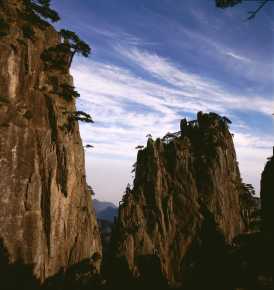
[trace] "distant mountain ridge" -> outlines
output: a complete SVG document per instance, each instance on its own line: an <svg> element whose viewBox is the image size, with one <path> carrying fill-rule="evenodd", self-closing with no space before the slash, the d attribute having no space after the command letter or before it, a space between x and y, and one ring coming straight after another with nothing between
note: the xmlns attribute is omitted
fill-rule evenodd
<svg viewBox="0 0 274 290"><path fill-rule="evenodd" d="M114 224L114 220L118 215L118 207L114 205L114 204L110 202L100 201L94 198L93 203L96 214L101 234L102 243L103 247L103 252L105 255L108 251Z"/></svg>
<svg viewBox="0 0 274 290"><path fill-rule="evenodd" d="M118 215L118 209L116 205L110 202L100 201L94 198L93 203L96 213L97 219L102 220L106 220L112 222L114 221L114 217Z"/></svg>

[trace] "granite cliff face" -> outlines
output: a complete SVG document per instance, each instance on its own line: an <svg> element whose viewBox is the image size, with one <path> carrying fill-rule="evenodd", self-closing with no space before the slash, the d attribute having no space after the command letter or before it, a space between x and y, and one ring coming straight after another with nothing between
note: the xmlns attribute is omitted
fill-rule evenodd
<svg viewBox="0 0 274 290"><path fill-rule="evenodd" d="M231 243L234 237L247 230L242 210L240 204L240 195L242 185L232 138L227 125L230 121L213 113L205 114L199 112L197 120L189 122L182 120L180 133L168 134L162 139L153 140L149 138L146 147L138 152L134 185L132 190L128 188L119 209L119 214L114 235L114 247L115 259L127 266L131 275L136 278L141 278L149 274L152 267L158 267L160 274L170 285L187 285L189 279L194 276L197 281L202 277L196 274L204 270L203 278L210 280L212 274L217 279L222 274L218 272L218 259L222 259L225 252L226 245ZM212 261L216 268L210 268Z"/></svg>
<svg viewBox="0 0 274 290"><path fill-rule="evenodd" d="M32 265L35 276L41 281L55 274L61 269L65 269L90 257L95 253L101 253L101 245L99 232L92 204L91 197L87 190L84 163L84 154L77 121L71 117L76 110L73 98L69 99L64 97L64 88L71 88L74 84L67 65L62 68L47 64L46 59L40 56L49 48L56 47L60 42L60 37L53 27L43 22L30 23L33 19L27 16L26 1L9 0L0 2L0 118L0 240L7 252L10 264L19 260L25 264ZM67 56L58 54L64 64L69 61Z"/></svg>

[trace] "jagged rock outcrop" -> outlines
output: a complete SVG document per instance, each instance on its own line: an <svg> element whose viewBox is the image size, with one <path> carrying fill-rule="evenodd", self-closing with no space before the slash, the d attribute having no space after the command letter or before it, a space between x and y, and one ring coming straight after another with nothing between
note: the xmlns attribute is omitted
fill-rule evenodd
<svg viewBox="0 0 274 290"><path fill-rule="evenodd" d="M114 235L114 261L120 259L120 265L124 265L135 278L146 276L150 279L150 270L154 267L158 267L164 278L172 285L186 285L191 276L198 282L201 277L208 281L222 278L218 268L218 261L225 259L225 246L233 241L234 237L246 230L240 203L241 180L232 138L227 125L229 120L214 113L204 114L200 112L197 120L189 122L182 120L180 133L168 134L162 139L153 140L149 137L146 148L138 152L133 190L128 189L120 205L118 218Z"/></svg>
<svg viewBox="0 0 274 290"><path fill-rule="evenodd" d="M18 261L32 266L35 275L41 282L60 271L91 257L95 253L101 253L101 247L100 236L90 194L87 189L84 165L84 154L77 121L73 119L71 114L76 110L73 98L69 99L62 96L63 89L71 89L73 81L68 68L60 65L69 61L65 54L49 65L50 59L48 53L45 57L45 51L60 44L60 37L53 27L30 16L25 5L28 1L6 0L0 2L0 149L0 239L6 252L10 263Z"/></svg>

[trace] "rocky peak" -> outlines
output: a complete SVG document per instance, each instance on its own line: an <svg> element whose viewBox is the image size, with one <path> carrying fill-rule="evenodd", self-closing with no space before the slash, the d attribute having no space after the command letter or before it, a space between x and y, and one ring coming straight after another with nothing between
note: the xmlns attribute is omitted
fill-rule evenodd
<svg viewBox="0 0 274 290"><path fill-rule="evenodd" d="M208 257L221 247L232 242L233 238L246 230L240 207L240 192L241 180L232 137L228 127L229 120L214 113L205 114L199 112L195 121L181 120L180 131L175 133L169 133L161 139L154 140L149 137L146 148L138 151L135 177L133 189L128 189L120 205L115 236L115 258L125 261L132 276L136 278L141 276L148 263L149 257L153 257L159 260L159 270L169 283L174 285L181 284L188 276L193 265L205 262L199 261L199 254L201 259L207 250Z"/></svg>
<svg viewBox="0 0 274 290"><path fill-rule="evenodd" d="M6 252L9 263L14 263L20 260L23 264L31 265L33 273L41 281L86 259L92 257L94 253L101 253L100 237L90 195L87 190L84 163L84 154L77 121L72 77L69 73L69 55L64 51L54 49L62 44L60 36L50 24L30 13L27 1L10 0L0 2L0 142L0 239Z"/></svg>

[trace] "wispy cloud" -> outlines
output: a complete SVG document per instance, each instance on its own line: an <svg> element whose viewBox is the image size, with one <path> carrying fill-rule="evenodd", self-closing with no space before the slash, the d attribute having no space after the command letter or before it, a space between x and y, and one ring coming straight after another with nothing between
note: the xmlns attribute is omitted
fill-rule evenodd
<svg viewBox="0 0 274 290"><path fill-rule="evenodd" d="M258 97L255 95L250 95L246 96L240 94L230 93L227 88L224 88L214 80L206 79L197 75L188 72L172 63L172 62L155 54L150 53L136 49L124 49L119 46L116 50L133 62L160 80L167 82L177 90L176 95L180 97L181 96L189 97L191 99L197 99L213 106L214 103L214 108L218 107L221 111L225 112L231 109L240 109L258 111L267 115L271 114L273 107L273 103L270 97ZM244 58L235 54L229 53L235 57Z"/></svg>
<svg viewBox="0 0 274 290"><path fill-rule="evenodd" d="M240 61L250 63L251 61L251 60L243 56L242 56L230 51L226 52L224 54L238 61Z"/></svg>
<svg viewBox="0 0 274 290"><path fill-rule="evenodd" d="M273 110L273 103L269 98L259 97L255 95L245 95L234 93L215 80L205 78L196 74L191 73L176 65L171 61L158 55L137 48L119 46L114 49L126 60L147 75L146 79L123 66L111 65L93 61L75 64L72 71L76 85L82 95L77 106L90 112L95 120L95 124L91 126L81 125L81 133L85 143L90 143L96 146L91 153L98 158L107 157L111 160L126 159L131 165L136 157L135 146L146 143L146 135L150 133L155 137L162 137L165 133L178 130L179 120L185 116L193 116L198 111L212 111L229 116L233 116L235 112L252 112L270 117ZM248 124L236 118L236 122L233 126L237 151L240 156L241 166L243 170L250 165L247 155L251 148L255 148L258 155L261 159L261 166L254 168L253 173L261 169L267 153L274 142L272 136L254 136Z"/></svg>
<svg viewBox="0 0 274 290"><path fill-rule="evenodd" d="M273 125L271 115L274 110L273 103L273 69L271 52L273 47L271 40L272 24L271 19L267 19L267 23L258 17L255 22L242 22L243 11L217 11L209 1L200 0L194 1L183 1L179 6L173 0L161 5L156 1L129 1L125 5L115 0L110 6L109 0L91 1L76 1L68 0L65 5L57 1L53 1L58 7L62 7L62 22L67 19L61 26L75 27L79 35L91 43L93 50L92 61L82 62L78 57L73 66L73 73L77 90L82 94L78 102L78 108L90 112L96 122L92 125L81 124L81 133L85 142L95 145L94 149L86 150L87 164L91 169L87 176L94 176L98 173L95 181L102 189L102 194L107 188L98 182L105 183L105 176L99 176L101 171L115 175L115 171L107 171L108 164L115 164L115 168L119 168L119 162L123 163L123 168L130 167L136 157L135 146L146 142L146 134L151 133L154 137L163 136L166 132L178 130L179 120L183 117L193 118L197 111L213 111L229 117L233 121L232 128L240 165L244 176L258 183L260 172L274 142L273 135L268 135ZM107 192L118 190L121 196L121 186ZM124 185L129 175L124 174ZM92 161L95 157L96 163Z"/></svg>
<svg viewBox="0 0 274 290"><path fill-rule="evenodd" d="M207 111L215 111L222 114L233 115L233 111L238 110L259 112L266 115L270 115L273 109L273 103L269 99L255 96L245 96L231 93L216 82L185 71L175 65L170 61L157 55L136 49L125 50L119 47L118 51L131 62L140 67L153 78L149 81L144 79L140 76L133 73L125 68L113 65L107 65L92 61L84 65L80 63L74 66L73 71L75 82L82 95L79 106L84 107L91 112L98 124L91 128L82 127L83 137L88 141L93 140L101 145L94 151L100 154L112 154L117 156L124 154L131 157L135 154L134 146L145 141L145 135L151 133L155 136L161 136L167 132L177 129L179 119L185 114L193 114L200 110ZM258 143L251 135L245 134L237 137L243 146L243 140L248 140L245 146L252 146ZM142 107L138 111L138 106Z"/></svg>

